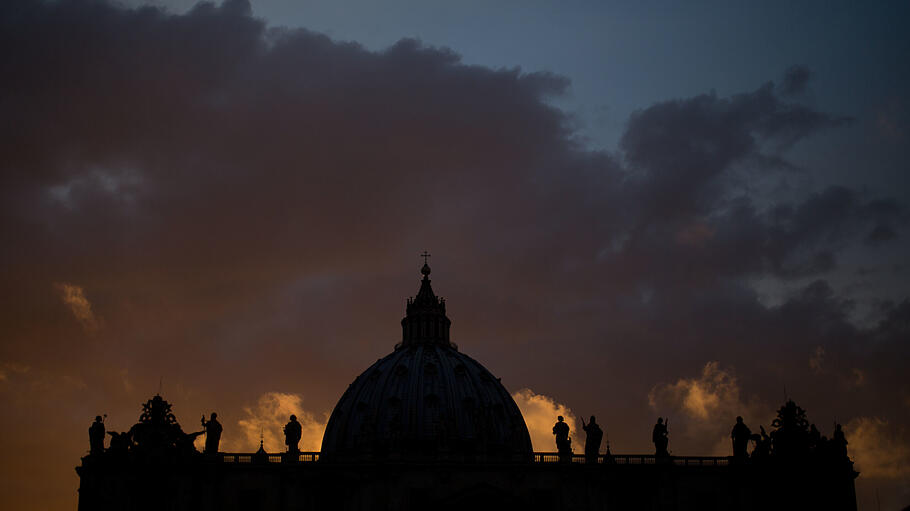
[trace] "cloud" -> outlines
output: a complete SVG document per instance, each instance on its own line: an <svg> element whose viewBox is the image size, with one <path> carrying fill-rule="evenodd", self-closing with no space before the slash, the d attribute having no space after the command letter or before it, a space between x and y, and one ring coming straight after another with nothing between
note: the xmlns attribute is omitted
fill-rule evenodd
<svg viewBox="0 0 910 511"><path fill-rule="evenodd" d="M652 388L648 396L649 403L651 407L659 410L667 406L682 412L692 419L703 421L712 420L722 411L727 412L729 409L740 405L739 390L736 379L731 372L721 369L716 361L712 361L705 364L700 376L696 378L682 378L671 384L658 385Z"/></svg>
<svg viewBox="0 0 910 511"><path fill-rule="evenodd" d="M682 244L697 245L702 245L705 241L709 240L713 237L714 233L713 229L710 226L703 222L695 222L695 223L685 226L678 231L676 235L676 241Z"/></svg>
<svg viewBox="0 0 910 511"><path fill-rule="evenodd" d="M93 313L91 304L85 296L83 289L79 286L66 283L59 283L55 285L64 304L68 306L73 315L82 326L86 333L91 334L96 333L100 326L99 322Z"/></svg>
<svg viewBox="0 0 910 511"><path fill-rule="evenodd" d="M7 363L0 363L0 382L5 382L10 381L10 377L13 375L22 375L28 373L31 369L31 367L26 365L15 363L5 362Z"/></svg>
<svg viewBox="0 0 910 511"><path fill-rule="evenodd" d="M856 368L852 368L850 372L852 377L850 382L857 387L861 387L865 383L866 379L866 372L860 369Z"/></svg>
<svg viewBox="0 0 910 511"><path fill-rule="evenodd" d="M556 452L555 441L552 429L559 415L563 416L566 422L570 427L570 438L575 452L582 452L584 448L584 440L579 440L579 433L580 423L576 418L573 412L566 406L545 395L537 394L530 389L526 388L516 391L512 395L523 416L531 437L532 445L535 451Z"/></svg>
<svg viewBox="0 0 910 511"><path fill-rule="evenodd" d="M862 476L868 478L899 479L910 483L910 437L906 428L899 428L884 419L877 417L856 417L843 427L849 443L848 450Z"/></svg>
<svg viewBox="0 0 910 511"><path fill-rule="evenodd" d="M284 452L288 449L284 442L283 427L288 423L290 415L296 415L302 427L302 434L299 446L300 450L306 452L319 451L327 421L327 416L320 420L317 416L302 407L303 397L299 394L275 392L269 392L260 396L256 405L244 408L245 417L237 422L243 435L242 440L237 440L233 443L240 452L253 452L258 446L261 433L265 450L271 453Z"/></svg>
<svg viewBox="0 0 910 511"><path fill-rule="evenodd" d="M789 146L817 131L843 124L848 119L827 115L800 104L785 101L776 94L770 83L750 92L723 99L711 93L690 98L661 102L634 113L619 144L640 186L640 192L653 217L665 220L673 216L690 217L711 210L723 198L726 187L721 179L732 171L737 164L752 161L770 169L787 167L778 154L779 148Z"/></svg>
<svg viewBox="0 0 910 511"><path fill-rule="evenodd" d="M710 361L705 364L699 376L692 378L681 378L673 383L655 385L648 394L649 405L661 416L675 417L683 435L689 437L688 445L696 444L717 454L729 454L730 447L729 434L737 416L743 416L745 422L757 431L760 423L769 417L761 404L744 402L741 396L741 389L732 369L722 369L717 361Z"/></svg>
<svg viewBox="0 0 910 511"><path fill-rule="evenodd" d="M130 378L128 369L121 369L119 373L123 389L128 394L133 392L135 388Z"/></svg>
<svg viewBox="0 0 910 511"><path fill-rule="evenodd" d="M800 65L795 65L787 69L784 74L780 89L782 94L789 95L799 94L804 92L811 77L812 73L808 67Z"/></svg>
<svg viewBox="0 0 910 511"><path fill-rule="evenodd" d="M5 382L10 381L10 377L13 375L20 375L30 372L31 367L26 365L9 362L0 363L0 382Z"/></svg>
<svg viewBox="0 0 910 511"><path fill-rule="evenodd" d="M645 105L630 119L616 151L591 151L579 141L573 118L549 101L570 90L568 79L550 73L466 65L454 51L407 38L379 52L302 29L272 28L250 15L248 2L203 3L179 16L155 8L125 9L96 0L0 2L0 47L15 49L0 83L5 122L0 125L0 245L17 249L0 251L6 305L0 313L4 354L35 367L35 373L73 375L86 383L97 402L67 399L72 406L100 409L140 382L179 381L187 391L177 406L245 415L246 426L225 427L226 449L255 450L261 427L270 450L283 451L281 428L294 410L313 425L306 448L318 449L323 420L289 395L269 389L304 389L310 410L330 409L355 374L394 345L403 296L416 292L417 252L431 249L434 285L448 300L455 343L516 384L541 389L602 417L626 452L646 451L654 412L671 416L671 449L697 455L727 448L733 418L741 413L753 428L773 412L751 403L776 403L784 386L805 396L819 416L881 416L894 424L908 421L906 370L909 308L903 274L888 259L905 260L906 207L897 200L842 183L826 168L802 169L805 139L831 132L849 141L857 128L836 112L823 111L776 85L760 84L736 94L700 93ZM891 278L892 291L872 290L882 321L862 328L849 321L859 301L849 268L856 261ZM552 423L566 405L527 390L525 405L536 447L553 450ZM67 444L11 452L13 466L44 457L75 459L84 449L84 433ZM44 493L47 477L12 475L25 503ZM36 391L24 385L22 406L7 409L12 416L30 416ZM824 346L824 372L807 372L807 356ZM70 341L91 325L102 344ZM59 409L34 419L56 425ZM56 288L77 319L59 313L60 300ZM755 281L777 297L763 303ZM73 481L70 462L55 481ZM5 368L6 387L17 383L14 373ZM865 376L858 386L852 368L861 368ZM787 90L804 88L796 74ZM74 287L70 295L54 281Z"/></svg>
<svg viewBox="0 0 910 511"><path fill-rule="evenodd" d="M813 374L819 374L823 369L825 351L822 346L817 346L815 350L809 360L809 367Z"/></svg>

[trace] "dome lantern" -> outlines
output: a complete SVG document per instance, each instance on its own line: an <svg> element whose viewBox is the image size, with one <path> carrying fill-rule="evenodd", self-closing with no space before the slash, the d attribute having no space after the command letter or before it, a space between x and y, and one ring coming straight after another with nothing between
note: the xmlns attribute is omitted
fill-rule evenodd
<svg viewBox="0 0 910 511"><path fill-rule="evenodd" d="M416 297L407 299L406 316L401 320L402 330L402 341L398 348L406 348L412 346L424 344L430 344L455 347L451 345L449 336L451 321L446 317L445 300L436 296L432 289L429 277L431 270L426 260L431 255L425 252L421 255L426 259L421 270L422 277L420 289Z"/></svg>
<svg viewBox="0 0 910 511"><path fill-rule="evenodd" d="M425 261L421 272L423 276L417 296L408 300L406 315L402 322L403 339L392 353L378 360L355 379L339 400L328 421L322 443L320 461L332 463L384 461L523 463L534 460L530 437L520 410L505 387L480 363L457 350L449 340L450 321L446 316L444 300L437 298L429 284L430 267Z"/></svg>

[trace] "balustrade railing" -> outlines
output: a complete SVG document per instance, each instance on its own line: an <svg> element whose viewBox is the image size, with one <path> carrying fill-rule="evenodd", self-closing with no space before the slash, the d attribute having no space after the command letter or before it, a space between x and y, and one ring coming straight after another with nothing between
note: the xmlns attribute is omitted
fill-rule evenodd
<svg viewBox="0 0 910 511"><path fill-rule="evenodd" d="M654 455L624 454L613 454L609 456L601 455L597 458L597 464L636 465L653 465L658 463L658 458ZM670 456L667 462L675 465L688 466L729 466L729 457L705 456ZM534 452L534 463L560 463L560 457L558 452ZM586 458L584 454L577 454L573 453L571 457L571 463L586 463Z"/></svg>
<svg viewBox="0 0 910 511"><path fill-rule="evenodd" d="M220 453L223 463L247 464L257 462L279 463L286 462L310 463L319 461L320 452L299 452L295 460L286 453L276 454L258 455L254 453ZM597 464L634 465L653 465L658 464L658 459L653 455L625 454L614 454L610 456L600 455L597 459ZM665 462L680 466L696 466L705 467L729 465L730 461L729 457L703 456L672 456ZM540 464L556 464L560 462L560 455L556 452L534 452L534 462ZM583 465L586 461L586 457L582 454L572 454L570 463Z"/></svg>
<svg viewBox="0 0 910 511"><path fill-rule="evenodd" d="M272 453L265 455L268 463L297 462L313 462L318 461L320 452L299 452L296 460L290 455L286 453L276 454ZM262 454L248 453L219 453L224 463L234 463L247 464L255 462L266 461Z"/></svg>

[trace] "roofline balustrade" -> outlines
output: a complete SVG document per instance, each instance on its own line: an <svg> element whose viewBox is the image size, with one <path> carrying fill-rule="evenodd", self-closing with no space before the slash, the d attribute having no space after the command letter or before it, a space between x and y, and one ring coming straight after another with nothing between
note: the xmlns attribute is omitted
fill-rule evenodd
<svg viewBox="0 0 910 511"><path fill-rule="evenodd" d="M266 455L254 453L219 453L222 462L227 463L247 464L264 462L267 455L268 463L314 463L319 461L320 452L298 452L296 461L290 453L270 453ZM654 465L659 463L659 458L652 454L614 454L608 455L600 454L597 459L597 464L628 465ZM728 466L730 462L730 457L720 456L671 456L665 460L674 465L707 467ZM560 464L560 456L558 452L534 452L534 464ZM571 463L576 464L586 464L586 458L584 454L572 454Z"/></svg>

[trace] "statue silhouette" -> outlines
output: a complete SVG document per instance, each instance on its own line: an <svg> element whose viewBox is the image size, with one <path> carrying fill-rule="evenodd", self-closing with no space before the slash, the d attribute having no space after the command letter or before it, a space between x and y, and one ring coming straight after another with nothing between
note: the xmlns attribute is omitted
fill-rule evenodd
<svg viewBox="0 0 910 511"><path fill-rule="evenodd" d="M111 436L109 452L113 454L122 455L128 452L132 444L131 436L129 432L117 432L111 431L106 434Z"/></svg>
<svg viewBox="0 0 910 511"><path fill-rule="evenodd" d="M88 431L90 443L90 454L95 455L102 454L104 450L105 427L104 426L102 416L96 416Z"/></svg>
<svg viewBox="0 0 910 511"><path fill-rule="evenodd" d="M669 457L668 446L668 429L664 422L663 418L659 417L652 432L652 442L654 443L656 451L655 454L658 457Z"/></svg>
<svg viewBox="0 0 910 511"><path fill-rule="evenodd" d="M772 421L772 426L776 428L770 435L772 446L772 453L775 457L790 458L802 458L809 454L810 439L809 424L806 418L806 412L793 401L789 400L777 411L777 418Z"/></svg>
<svg viewBox="0 0 910 511"><path fill-rule="evenodd" d="M190 456L198 454L194 444L196 438L206 432L204 431L198 431L200 432L186 433L180 432L182 433L175 438L175 447L178 454L182 456ZM217 454L217 444L215 448Z"/></svg>
<svg viewBox="0 0 910 511"><path fill-rule="evenodd" d="M592 415L590 418L590 422L586 425L582 417L582 421L583 429L586 433L585 454L585 459L586 463L597 463L599 453L599 449L602 439L603 433L601 428L596 422L596 418Z"/></svg>
<svg viewBox="0 0 910 511"><path fill-rule="evenodd" d="M205 421L204 416L201 421L205 431L206 437L204 451L205 454L217 454L221 435L223 429L221 425L217 420L217 413L212 412L209 421Z"/></svg>
<svg viewBox="0 0 910 511"><path fill-rule="evenodd" d="M131 448L144 456L159 456L174 448L183 432L171 410L172 406L159 395L155 396L143 405L143 410L138 423L134 424L129 431L130 438L134 444Z"/></svg>
<svg viewBox="0 0 910 511"><path fill-rule="evenodd" d="M841 460L848 458L847 449L847 441L844 433L841 424L836 424L833 436L830 442L831 446L832 454L836 459Z"/></svg>
<svg viewBox="0 0 910 511"><path fill-rule="evenodd" d="M299 449L298 445L302 435L302 428L295 415L290 415L288 423L284 426L285 442L287 446L287 453L299 453Z"/></svg>
<svg viewBox="0 0 910 511"><path fill-rule="evenodd" d="M810 450L814 451L823 449L823 444L822 437L820 432L817 428L815 424L810 424L809 435L809 446Z"/></svg>
<svg viewBox="0 0 910 511"><path fill-rule="evenodd" d="M569 438L570 427L564 421L563 416L558 416L557 421L552 430L555 437L557 449L559 453L561 462L571 462L571 441Z"/></svg>
<svg viewBox="0 0 910 511"><path fill-rule="evenodd" d="M760 434L752 434L750 439L754 441L755 445L751 454L751 458L755 461L767 459L770 455L771 447L771 440L769 436L762 425L760 425Z"/></svg>
<svg viewBox="0 0 910 511"><path fill-rule="evenodd" d="M745 425L741 416L736 416L736 423L731 432L731 437L733 448L733 454L734 458L744 459L748 457L748 451L747 453L748 443L752 434L750 429Z"/></svg>

